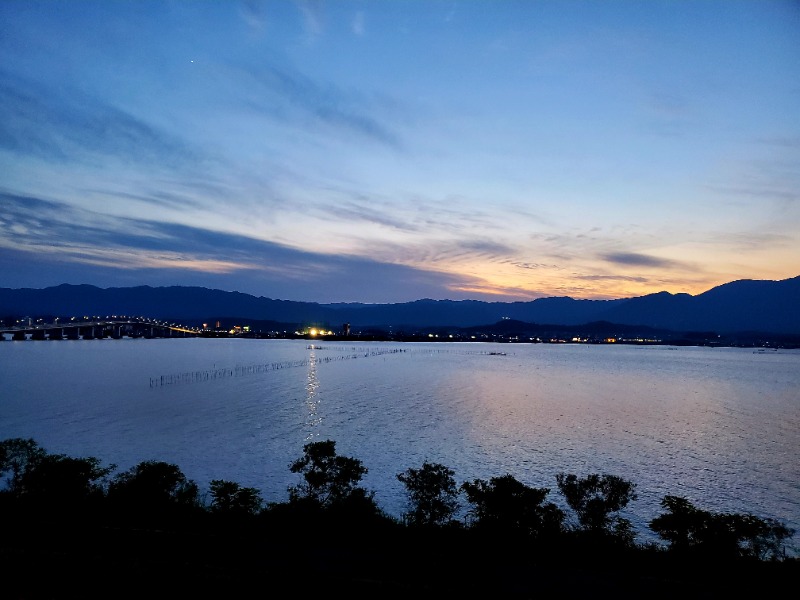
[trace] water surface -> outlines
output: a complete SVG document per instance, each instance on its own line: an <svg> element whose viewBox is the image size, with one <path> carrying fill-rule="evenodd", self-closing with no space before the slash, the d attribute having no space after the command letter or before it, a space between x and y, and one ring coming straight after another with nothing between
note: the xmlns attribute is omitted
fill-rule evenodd
<svg viewBox="0 0 800 600"><path fill-rule="evenodd" d="M550 499L561 504L554 481L557 472L616 474L636 483L639 496L627 512L641 536L648 537L646 522L661 512L659 502L665 494L681 495L707 510L745 512L778 519L800 530L800 351L650 346L453 343L357 343L232 339L126 339L0 342L0 439L31 436L50 452L97 457L124 470L148 458L175 463L204 490L211 479L224 478L260 489L267 501L286 501L286 487L298 482L288 467L309 440L334 439L339 453L359 458L369 470L364 482L384 510L399 517L406 503L397 473L428 460L453 468L459 481L510 474L528 485L551 488Z"/></svg>

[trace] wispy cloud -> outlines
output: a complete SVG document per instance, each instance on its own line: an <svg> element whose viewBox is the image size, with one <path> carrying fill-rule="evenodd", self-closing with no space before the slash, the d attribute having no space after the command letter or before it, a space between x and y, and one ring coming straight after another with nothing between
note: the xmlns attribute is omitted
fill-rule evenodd
<svg viewBox="0 0 800 600"><path fill-rule="evenodd" d="M664 90L651 93L648 104L649 108L655 112L665 117L682 119L691 114L689 102L683 93L678 93L673 90L667 91Z"/></svg>
<svg viewBox="0 0 800 600"><path fill-rule="evenodd" d="M175 192L161 191L156 190L147 192L145 189L142 193L131 193L123 191L101 190L91 190L87 189L86 192L99 195L108 198L118 198L128 199L152 205L158 207L166 207L174 209L199 208L204 204L197 200Z"/></svg>
<svg viewBox="0 0 800 600"><path fill-rule="evenodd" d="M0 148L16 153L63 161L85 160L100 157L104 160L110 157L120 160L174 165L191 163L198 159L196 153L183 141L134 116L123 110L74 90L67 94L57 89L31 82L5 72L0 72Z"/></svg>
<svg viewBox="0 0 800 600"><path fill-rule="evenodd" d="M767 251L776 249L797 247L798 241L798 236L781 233L762 231L754 231L750 232L739 232L719 233L709 236L703 240L707 243L729 247L735 252Z"/></svg>
<svg viewBox="0 0 800 600"><path fill-rule="evenodd" d="M546 296L547 294L543 292L526 288L502 286L494 286L486 283L480 280L474 282L460 283L450 288L460 296L471 299L482 299L488 301L499 301L503 302L516 301L529 301Z"/></svg>
<svg viewBox="0 0 800 600"><path fill-rule="evenodd" d="M480 283L476 278L413 267L374 259L306 252L278 244L244 236L172 223L113 217L75 208L61 202L0 192L0 227L13 234L0 240L0 263L12 265L18 280L26 265L60 265L62 277L77 269L88 278L93 273L102 274L106 281L122 282L135 273L140 282L163 280L167 274L189 273L193 279L182 277L182 281L225 283L224 289L229 289L244 272L253 286L271 290L272 295L292 299L316 300L323 297L332 301L392 301L417 299L419 292L432 297L440 297L462 287Z"/></svg>
<svg viewBox="0 0 800 600"><path fill-rule="evenodd" d="M800 135L779 135L775 136L766 136L757 138L756 141L769 146L775 146L780 148L798 150L800 149Z"/></svg>
<svg viewBox="0 0 800 600"><path fill-rule="evenodd" d="M311 40L322 34L324 27L324 8L323 3L319 0L298 0L298 5L302 13L304 25L307 37Z"/></svg>
<svg viewBox="0 0 800 600"><path fill-rule="evenodd" d="M677 261L660 258L640 253L626 252L610 252L600 256L601 260L616 264L628 266L638 266L656 268L676 268L682 265Z"/></svg>
<svg viewBox="0 0 800 600"><path fill-rule="evenodd" d="M507 260L506 263L521 269L530 270L562 270L563 267L560 267L559 265L551 263L537 263L525 262L514 260Z"/></svg>
<svg viewBox="0 0 800 600"><path fill-rule="evenodd" d="M705 188L726 197L735 197L752 203L760 201L759 207L771 202L777 210L777 221L774 225L788 224L785 220L787 211L795 211L800 198L800 136L788 134L777 136L761 137L752 141L751 146L752 158L727 162L722 175L717 180L709 183ZM792 222L797 222L797 212L790 217Z"/></svg>
<svg viewBox="0 0 800 600"><path fill-rule="evenodd" d="M452 2L449 9L444 18L445 23L451 23L454 19L456 15L458 4L457 6L457 2Z"/></svg>
<svg viewBox="0 0 800 600"><path fill-rule="evenodd" d="M373 250L371 255L382 260L403 264L426 265L443 270L449 270L460 264L475 264L479 262L500 263L509 257L516 255L516 250L510 246L489 239L463 238L440 240L422 237L417 242L395 243L387 240L377 244L373 243Z"/></svg>
<svg viewBox="0 0 800 600"><path fill-rule="evenodd" d="M353 223L361 222L384 227L396 230L409 232L418 231L419 228L405 220L399 215L390 211L370 206L363 202L352 201L340 201L333 204L322 204L317 206L316 210L329 218L334 218L338 220Z"/></svg>
<svg viewBox="0 0 800 600"><path fill-rule="evenodd" d="M693 135L708 125L699 113L698 108L683 91L677 92L676 88L655 90L644 100L644 116L640 124L641 130L648 134L664 138L682 138Z"/></svg>
<svg viewBox="0 0 800 600"><path fill-rule="evenodd" d="M365 17L363 11L358 11L354 14L351 26L353 33L358 36L363 36L365 32Z"/></svg>
<svg viewBox="0 0 800 600"><path fill-rule="evenodd" d="M242 17L251 29L257 33L263 32L266 27L267 21L266 9L264 3L260 0L243 0L240 4L240 13Z"/></svg>
<svg viewBox="0 0 800 600"><path fill-rule="evenodd" d="M307 214L320 215L327 223L367 224L380 226L381 231L389 230L413 234L413 238L403 248L393 247L387 251L397 256L407 257L420 254L415 248L415 240L419 240L427 256L445 244L454 244L453 240L466 240L466 245L488 237L494 232L498 233L494 240L501 239L506 229L502 221L482 208L461 209L463 198L455 196L438 199L418 194L398 197L381 193L364 192L356 189L348 182L325 183L319 185L319 193L311 195L324 200L313 201L306 210ZM348 236L354 245L374 248L379 231L357 228ZM391 239L385 239L386 244L391 244Z"/></svg>
<svg viewBox="0 0 800 600"><path fill-rule="evenodd" d="M516 253L516 251L512 246L489 239L469 239L458 241L455 245L458 253L472 257L476 257L490 261L498 261L508 256Z"/></svg>
<svg viewBox="0 0 800 600"><path fill-rule="evenodd" d="M650 279L645 277L637 276L611 275L583 275L577 274L572 276L576 279L588 281L622 281L642 283L646 283L650 281Z"/></svg>
<svg viewBox="0 0 800 600"><path fill-rule="evenodd" d="M767 186L714 186L709 189L725 194L741 196L745 196L753 198L769 198L784 201L794 202L800 199L800 191L790 189Z"/></svg>
<svg viewBox="0 0 800 600"><path fill-rule="evenodd" d="M362 139L369 139L395 149L402 149L399 135L373 115L374 102L362 94L346 91L332 84L323 85L295 70L266 65L245 68L240 71L250 79L250 93L246 102L251 108L274 118L284 119L288 116L301 117L331 128L338 133L345 132L353 134Z"/></svg>

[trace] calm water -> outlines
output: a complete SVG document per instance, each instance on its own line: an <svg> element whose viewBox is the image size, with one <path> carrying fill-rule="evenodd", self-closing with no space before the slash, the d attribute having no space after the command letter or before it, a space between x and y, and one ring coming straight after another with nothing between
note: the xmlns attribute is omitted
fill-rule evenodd
<svg viewBox="0 0 800 600"><path fill-rule="evenodd" d="M666 494L682 495L708 510L747 512L778 519L800 531L800 351L756 351L752 349L561 345L323 343L312 350L306 341L225 339L125 340L0 342L0 438L33 437L47 450L77 456L95 456L124 470L148 458L173 462L204 489L211 479L224 478L260 489L267 501L286 501L286 487L299 481L287 468L309 440L335 439L338 453L361 459L369 471L364 482L387 512L400 516L406 499L395 474L428 460L452 467L459 482L509 473L528 485L552 488L550 499L561 504L554 478L561 471L585 475L592 472L620 475L636 483L639 497L628 510L642 541L650 538L645 523L660 513L659 500Z"/></svg>

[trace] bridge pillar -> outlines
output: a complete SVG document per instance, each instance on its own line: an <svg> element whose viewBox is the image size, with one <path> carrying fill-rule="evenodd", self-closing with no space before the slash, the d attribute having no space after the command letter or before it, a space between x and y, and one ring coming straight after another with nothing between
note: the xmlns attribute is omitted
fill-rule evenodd
<svg viewBox="0 0 800 600"><path fill-rule="evenodd" d="M32 331L31 338L33 340L37 340L37 341L46 339L45 332L45 330L37 330L39 329Z"/></svg>
<svg viewBox="0 0 800 600"><path fill-rule="evenodd" d="M94 330L91 326L87 328L81 328L80 332L81 334L82 339L86 340L90 340L94 338Z"/></svg>
<svg viewBox="0 0 800 600"><path fill-rule="evenodd" d="M70 340L78 340L80 337L80 332L79 328L75 327L71 327L65 330L66 338Z"/></svg>
<svg viewBox="0 0 800 600"><path fill-rule="evenodd" d="M122 327L119 325L113 325L111 328L111 333L110 334L113 339L120 339L122 336Z"/></svg>
<svg viewBox="0 0 800 600"><path fill-rule="evenodd" d="M105 337L105 333L104 328L103 326L95 326L94 329L94 335L95 339L102 339Z"/></svg>
<svg viewBox="0 0 800 600"><path fill-rule="evenodd" d="M61 329L52 329L47 332L49 340L62 340L63 338L63 330Z"/></svg>
<svg viewBox="0 0 800 600"><path fill-rule="evenodd" d="M14 332L12 340L16 341L25 341L27 338L26 333L23 331Z"/></svg>

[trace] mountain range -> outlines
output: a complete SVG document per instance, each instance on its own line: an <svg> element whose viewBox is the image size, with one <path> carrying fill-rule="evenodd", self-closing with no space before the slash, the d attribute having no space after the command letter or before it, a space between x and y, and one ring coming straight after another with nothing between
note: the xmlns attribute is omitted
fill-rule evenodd
<svg viewBox="0 0 800 600"><path fill-rule="evenodd" d="M266 321L293 326L314 323L337 329L345 322L355 328L391 328L395 331L429 327L469 328L509 320L519 322L573 326L599 322L673 331L758 332L777 334L800 334L800 281L799 277L781 280L738 280L718 286L698 295L662 292L624 299L604 300L587 300L564 297L551 297L522 302L489 302L473 300L440 300L422 299L410 302L380 304L346 303L330 304L279 300L232 291L183 286L101 288L89 285L64 284L45 288L0 288L0 317L112 315L143 316L189 324L226 319Z"/></svg>

